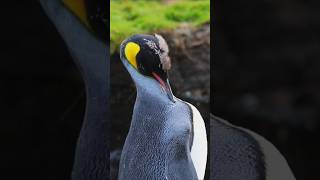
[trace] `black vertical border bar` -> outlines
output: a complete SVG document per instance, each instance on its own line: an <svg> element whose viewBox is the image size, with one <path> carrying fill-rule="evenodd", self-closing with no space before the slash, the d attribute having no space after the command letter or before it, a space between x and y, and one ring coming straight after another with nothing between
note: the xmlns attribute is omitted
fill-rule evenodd
<svg viewBox="0 0 320 180"><path fill-rule="evenodd" d="M106 49L107 55L106 59L107 61L107 81L108 79L107 88L108 89L107 96L107 101L108 99L107 106L107 113L109 117L108 135L109 139L108 138L109 146L108 144L109 149L108 152L109 152L107 156L108 156L108 160L109 168L108 166L109 172L108 178L111 179L110 175L111 171L110 162L111 142L111 130L112 126L111 122L112 122L111 110L110 101L111 89L110 82L111 84L110 73L110 62L111 58L110 49L110 11L110 0L105 0L105 4L106 10L105 8L106 14L106 18L105 20L108 26L106 30L107 32L107 39L106 37L107 45L107 51Z"/></svg>
<svg viewBox="0 0 320 180"><path fill-rule="evenodd" d="M211 121L211 115L213 112L213 100L214 94L213 96L214 88L213 82L214 72L214 50L215 42L214 44L215 30L214 28L216 20L215 13L215 5L216 1L214 0L210 0L210 102L209 123L206 123L210 125L208 127L207 125L208 133L208 159L207 171L210 180L214 177L212 177L213 167L212 163L213 157L212 159L213 153L211 144L212 146L214 138L213 136L212 138L213 130L213 125Z"/></svg>

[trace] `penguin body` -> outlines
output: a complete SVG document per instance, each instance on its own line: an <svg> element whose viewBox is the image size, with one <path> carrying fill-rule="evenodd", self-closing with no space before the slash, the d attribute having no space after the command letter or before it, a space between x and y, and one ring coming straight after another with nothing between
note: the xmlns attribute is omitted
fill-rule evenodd
<svg viewBox="0 0 320 180"><path fill-rule="evenodd" d="M186 104L181 101L178 101L173 104L156 104L151 101L137 98L133 115L130 129L126 139L125 145L122 152L120 172L119 174L120 179L167 179L175 179L180 178L193 180L197 178L190 153L192 124L191 117L192 117L191 110ZM174 174L180 174L184 176L178 176Z"/></svg>
<svg viewBox="0 0 320 180"><path fill-rule="evenodd" d="M222 119L212 116L210 117L211 139L211 150L210 154L211 160L210 168L212 180L295 180L295 178L283 156L280 153L271 143L259 135L249 130L239 127L233 125Z"/></svg>
<svg viewBox="0 0 320 180"><path fill-rule="evenodd" d="M205 129L202 117L195 107L173 96L168 80L166 72L162 69L163 63L168 57L157 54L162 52L166 53L166 48L158 49L164 40L157 36L136 35L123 42L120 49L121 59L135 83L137 91L137 95L132 117L131 125L122 152L119 170L119 180L152 179L158 180L177 179L192 180L203 179L206 164L207 152L207 142ZM195 132L201 132L199 136L195 136ZM170 67L169 61L165 66ZM200 150L201 148L202 152L194 152ZM160 59L165 57L165 60Z"/></svg>

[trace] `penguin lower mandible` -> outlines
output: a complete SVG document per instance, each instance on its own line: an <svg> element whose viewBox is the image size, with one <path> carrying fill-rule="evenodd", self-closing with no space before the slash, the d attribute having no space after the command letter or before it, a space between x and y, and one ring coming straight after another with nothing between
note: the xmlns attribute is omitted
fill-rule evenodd
<svg viewBox="0 0 320 180"><path fill-rule="evenodd" d="M210 170L211 180L295 180L295 178L285 159L277 149L268 141L259 135L247 129L235 126L220 118L210 115Z"/></svg>
<svg viewBox="0 0 320 180"><path fill-rule="evenodd" d="M206 131L203 119L198 111L194 106L175 97L171 90L168 78L168 71L172 65L168 54L169 50L166 41L159 35L135 35L122 42L120 49L120 54L121 60L134 81L137 91L136 101L134 106L131 124L122 152L119 169L119 180L179 180L195 180L204 178L207 156L207 140Z"/></svg>
<svg viewBox="0 0 320 180"><path fill-rule="evenodd" d="M79 69L84 80L86 91L86 107L85 116L81 131L78 140L72 174L72 180L104 180L109 179L109 120L109 107L108 103L109 89L109 49L107 43L107 35L108 30L107 21L108 6L107 1L103 0L40 0L41 5L54 24L66 43L75 62Z"/></svg>

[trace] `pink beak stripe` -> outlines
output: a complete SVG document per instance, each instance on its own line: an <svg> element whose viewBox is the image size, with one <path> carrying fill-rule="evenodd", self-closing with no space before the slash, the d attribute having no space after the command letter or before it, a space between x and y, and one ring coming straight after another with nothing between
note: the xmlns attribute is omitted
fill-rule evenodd
<svg viewBox="0 0 320 180"><path fill-rule="evenodd" d="M167 88L164 81L155 73L153 71L152 74L160 84L163 88Z"/></svg>

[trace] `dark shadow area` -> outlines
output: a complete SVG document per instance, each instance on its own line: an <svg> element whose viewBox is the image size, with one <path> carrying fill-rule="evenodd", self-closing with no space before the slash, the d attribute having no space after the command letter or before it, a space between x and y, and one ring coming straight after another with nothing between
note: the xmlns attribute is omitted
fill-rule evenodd
<svg viewBox="0 0 320 180"><path fill-rule="evenodd" d="M1 58L0 73L0 111L1 115L0 136L0 179L18 179L69 180L74 156L74 151L84 112L85 94L82 79L70 56L62 39L41 8L37 1L28 1L10 2L6 1L1 7L2 26L1 41L2 47L0 51Z"/></svg>
<svg viewBox="0 0 320 180"><path fill-rule="evenodd" d="M318 167L320 146L317 138L320 134L319 128L320 108L320 60L320 46L319 21L320 11L318 11L320 3L316 1L243 1L228 0L216 2L215 12L214 55L212 71L213 75L211 112L235 124L252 130L263 136L275 145L287 160L297 179L319 179Z"/></svg>

